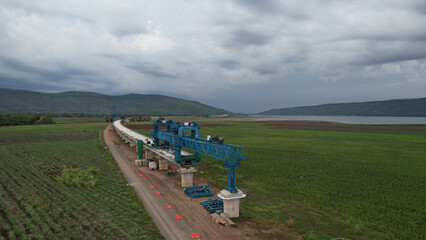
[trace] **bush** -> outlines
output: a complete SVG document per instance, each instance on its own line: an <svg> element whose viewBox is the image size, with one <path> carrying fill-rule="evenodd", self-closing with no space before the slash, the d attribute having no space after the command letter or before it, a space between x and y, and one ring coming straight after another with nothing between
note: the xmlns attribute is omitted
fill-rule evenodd
<svg viewBox="0 0 426 240"><path fill-rule="evenodd" d="M147 122L151 121L151 117L149 116L132 116L130 119L131 122Z"/></svg>
<svg viewBox="0 0 426 240"><path fill-rule="evenodd" d="M45 124L53 124L55 123L52 118L52 115L51 114L47 114L45 115L41 118L40 123Z"/></svg>
<svg viewBox="0 0 426 240"><path fill-rule="evenodd" d="M39 116L35 114L27 115L29 114L18 114L6 115L4 116L0 114L0 126L7 125L31 125L39 123L44 124L53 124L55 123L52 118L52 114L47 114L43 116L41 120L40 121L40 116Z"/></svg>
<svg viewBox="0 0 426 240"><path fill-rule="evenodd" d="M61 176L58 177L58 181L62 184L69 186L80 188L81 187L88 188L92 188L96 185L97 181L94 175L98 174L100 170L93 167L89 168L90 169L84 170L79 168L69 169L64 169L62 172Z"/></svg>

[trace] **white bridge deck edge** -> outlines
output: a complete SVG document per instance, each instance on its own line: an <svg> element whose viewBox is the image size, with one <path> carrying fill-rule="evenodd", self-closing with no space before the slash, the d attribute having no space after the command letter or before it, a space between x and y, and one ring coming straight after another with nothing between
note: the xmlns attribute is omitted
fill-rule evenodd
<svg viewBox="0 0 426 240"><path fill-rule="evenodd" d="M121 124L121 120L115 120L113 124L118 134L122 137L121 135L124 135L126 139L127 137L129 141L133 141L133 144L136 145L138 141L138 140L142 140L145 144L152 143L153 143L153 139L142 134L140 134L129 129ZM164 158L172 162L176 163L174 160L174 150L170 149L165 150L161 149L150 148L150 150L154 152ZM190 153L182 150L182 156L186 156L191 155Z"/></svg>

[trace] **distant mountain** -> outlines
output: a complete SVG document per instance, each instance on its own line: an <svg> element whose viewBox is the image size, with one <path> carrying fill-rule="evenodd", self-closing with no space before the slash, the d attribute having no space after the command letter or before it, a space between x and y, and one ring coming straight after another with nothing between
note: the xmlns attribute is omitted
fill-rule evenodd
<svg viewBox="0 0 426 240"><path fill-rule="evenodd" d="M5 89L0 88L0 113L62 113L108 114L113 113L135 114L146 115L217 115L231 113L225 110L215 108L195 101L191 101L160 95L136 94L129 94L118 96L112 96L91 92L80 92L76 91L57 93L45 93L32 91Z"/></svg>
<svg viewBox="0 0 426 240"><path fill-rule="evenodd" d="M348 103L327 104L312 106L305 106L288 108L274 109L258 113L258 115L306 115L329 116L335 116L337 115L346 116L419 116L426 117L426 98L419 98L417 99L406 99L379 101Z"/></svg>

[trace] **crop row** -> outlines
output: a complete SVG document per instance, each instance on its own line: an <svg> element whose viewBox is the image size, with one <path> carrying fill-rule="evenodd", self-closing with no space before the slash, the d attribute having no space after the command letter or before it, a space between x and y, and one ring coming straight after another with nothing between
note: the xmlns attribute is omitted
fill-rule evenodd
<svg viewBox="0 0 426 240"><path fill-rule="evenodd" d="M143 209L141 203L134 205L135 197L125 183L114 162L110 159L105 157L98 145L98 126L91 129L94 138L81 140L44 142L31 142L23 144L8 144L0 145L0 155L1 193L0 197L1 209L1 236L7 239L24 239L28 238L39 239L53 238L64 239L70 238L79 239L103 239L107 238L122 239L136 239L148 236L152 234L152 238L158 238L159 234L147 213ZM100 169L100 173L96 175L97 185L92 189L76 188L64 186L58 183L57 178L65 167L80 167L85 169L91 166Z"/></svg>

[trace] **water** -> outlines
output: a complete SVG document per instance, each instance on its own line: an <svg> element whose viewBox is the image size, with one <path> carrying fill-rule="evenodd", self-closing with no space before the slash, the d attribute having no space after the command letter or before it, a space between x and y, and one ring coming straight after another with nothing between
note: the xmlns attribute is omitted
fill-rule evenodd
<svg viewBox="0 0 426 240"><path fill-rule="evenodd" d="M422 124L426 125L426 117L400 117L378 116L305 116L283 115L278 116L272 115L254 115L249 117L248 121L274 121L291 120L314 121L322 121L343 123L350 124Z"/></svg>

